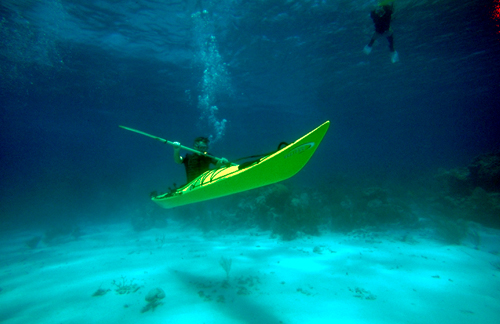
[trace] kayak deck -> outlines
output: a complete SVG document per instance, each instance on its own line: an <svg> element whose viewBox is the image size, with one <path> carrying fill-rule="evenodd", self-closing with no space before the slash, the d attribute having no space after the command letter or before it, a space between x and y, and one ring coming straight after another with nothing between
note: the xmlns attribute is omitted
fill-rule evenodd
<svg viewBox="0 0 500 324"><path fill-rule="evenodd" d="M171 208L216 198L252 189L281 181L291 177L301 170L313 155L328 129L331 122L327 121L299 139L283 148L250 164L234 165L207 171L189 183L173 192L152 197L152 201L164 208Z"/></svg>

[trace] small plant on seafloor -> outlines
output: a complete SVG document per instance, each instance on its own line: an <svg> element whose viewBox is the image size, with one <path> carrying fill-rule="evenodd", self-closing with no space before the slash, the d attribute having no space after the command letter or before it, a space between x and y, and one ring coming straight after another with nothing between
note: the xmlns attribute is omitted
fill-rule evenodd
<svg viewBox="0 0 500 324"><path fill-rule="evenodd" d="M92 295L92 297L104 296L106 293L110 291L110 289L102 289L100 286Z"/></svg>
<svg viewBox="0 0 500 324"><path fill-rule="evenodd" d="M112 284L116 287L115 289L116 293L121 294L125 294L134 293L138 291L141 287L137 284L133 283L134 279L128 280L125 276L121 276L120 280L119 281L113 280Z"/></svg>
<svg viewBox="0 0 500 324"><path fill-rule="evenodd" d="M230 258L221 257L221 258L219 261L219 263L226 273L226 279L228 282L232 263L232 259Z"/></svg>
<svg viewBox="0 0 500 324"><path fill-rule="evenodd" d="M161 235L163 236L156 236L155 242L156 241L158 245L158 247L160 250L165 244L167 240L166 241L165 235Z"/></svg>

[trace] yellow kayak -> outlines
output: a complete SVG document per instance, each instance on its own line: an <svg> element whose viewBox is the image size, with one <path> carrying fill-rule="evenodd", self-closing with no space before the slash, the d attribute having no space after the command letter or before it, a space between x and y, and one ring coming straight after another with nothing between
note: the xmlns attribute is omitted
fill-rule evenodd
<svg viewBox="0 0 500 324"><path fill-rule="evenodd" d="M294 142L281 149L250 164L233 165L212 170L207 171L189 183L173 192L151 197L153 201L162 207L167 209L221 197L260 187L288 179L302 169L312 156L321 142L329 127L330 121L326 122Z"/></svg>

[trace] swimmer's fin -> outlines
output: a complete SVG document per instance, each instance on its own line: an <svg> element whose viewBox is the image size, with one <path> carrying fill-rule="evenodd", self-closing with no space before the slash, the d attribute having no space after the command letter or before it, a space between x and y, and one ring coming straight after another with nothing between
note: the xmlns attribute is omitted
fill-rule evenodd
<svg viewBox="0 0 500 324"><path fill-rule="evenodd" d="M396 63L399 62L399 56L397 51L395 51L391 53L391 59L392 63Z"/></svg>

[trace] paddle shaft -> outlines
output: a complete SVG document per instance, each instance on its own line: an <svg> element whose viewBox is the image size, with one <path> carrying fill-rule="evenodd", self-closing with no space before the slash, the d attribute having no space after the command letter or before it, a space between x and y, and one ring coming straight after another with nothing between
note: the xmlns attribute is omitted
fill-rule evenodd
<svg viewBox="0 0 500 324"><path fill-rule="evenodd" d="M119 125L119 127L124 129L130 131L155 139L163 143L168 144L173 146L177 146L172 142L162 138L143 132L138 130L123 126ZM179 145L179 147L185 150L201 155L203 155L221 162L223 162L223 159L216 157L210 155L200 151L181 145Z"/></svg>

